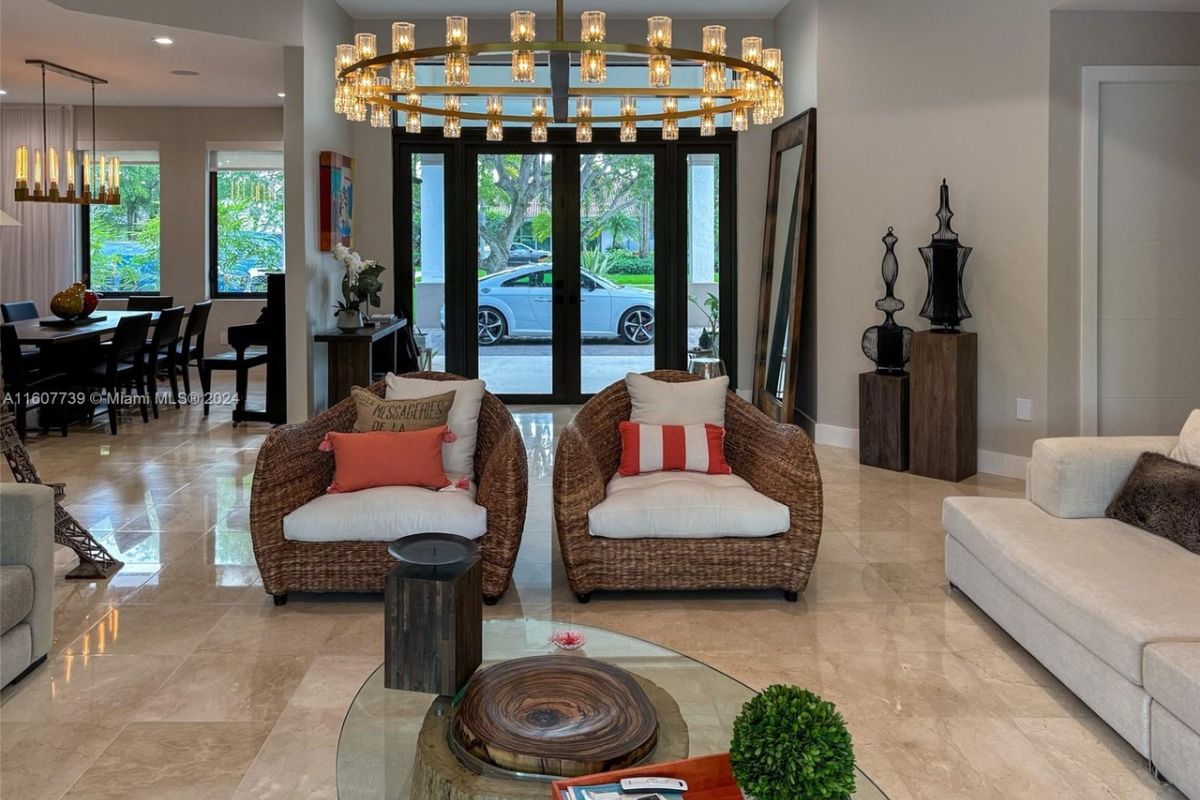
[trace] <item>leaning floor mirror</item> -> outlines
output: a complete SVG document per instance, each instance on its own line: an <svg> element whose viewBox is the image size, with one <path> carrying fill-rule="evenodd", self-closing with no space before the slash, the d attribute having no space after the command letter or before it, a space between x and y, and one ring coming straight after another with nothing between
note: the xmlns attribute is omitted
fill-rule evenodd
<svg viewBox="0 0 1200 800"><path fill-rule="evenodd" d="M816 109L810 109L775 129L772 134L766 215L753 401L756 406L778 422L794 421L799 363L798 354L813 196Z"/></svg>

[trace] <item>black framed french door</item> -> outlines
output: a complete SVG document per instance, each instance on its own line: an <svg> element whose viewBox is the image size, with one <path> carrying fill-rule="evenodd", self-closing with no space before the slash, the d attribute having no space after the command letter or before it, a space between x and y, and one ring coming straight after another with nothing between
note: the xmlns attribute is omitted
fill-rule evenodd
<svg viewBox="0 0 1200 800"><path fill-rule="evenodd" d="M394 133L394 218L397 307L408 311L435 351L435 368L486 379L490 389L511 402L576 403L631 371L687 367L690 349L696 351L696 291L720 290L721 328L732 333L736 326L736 290L732 267L735 248L733 217L735 143L732 135L702 139L684 134L678 142L645 141L634 144L618 143L616 130L596 129L593 143L576 144L571 131L552 129L547 143L529 143L528 131L506 129L504 142L485 142L482 130L463 129L461 140L444 140L438 129L420 134ZM711 195L696 214L693 157L722 165L700 187ZM718 347L731 375L736 375L736 340L723 336ZM693 259L707 263L704 282L691 282ZM692 247L697 222L711 226L699 247ZM715 282L716 263L724 265L726 280Z"/></svg>

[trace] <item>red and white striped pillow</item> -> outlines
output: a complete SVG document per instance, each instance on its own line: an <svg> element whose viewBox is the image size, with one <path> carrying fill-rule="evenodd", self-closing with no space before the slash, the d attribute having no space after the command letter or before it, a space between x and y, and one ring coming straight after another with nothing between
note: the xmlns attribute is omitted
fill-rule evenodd
<svg viewBox="0 0 1200 800"><path fill-rule="evenodd" d="M731 470L723 454L725 431L723 427L711 424L677 425L655 425L621 421L619 425L622 442L622 455L618 473L624 476L661 471L687 471L711 474L730 474Z"/></svg>

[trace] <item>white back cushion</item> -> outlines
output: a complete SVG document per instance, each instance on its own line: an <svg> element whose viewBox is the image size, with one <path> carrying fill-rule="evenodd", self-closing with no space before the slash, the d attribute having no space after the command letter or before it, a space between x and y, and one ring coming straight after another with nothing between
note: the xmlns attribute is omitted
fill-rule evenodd
<svg viewBox="0 0 1200 800"><path fill-rule="evenodd" d="M385 399L412 399L436 396L454 390L455 397L448 416L447 425L456 440L443 445L443 466L448 475L475 478L474 463L479 416L486 383L480 379L460 381L441 381L400 377L389 373L386 377L386 388Z"/></svg>
<svg viewBox="0 0 1200 800"><path fill-rule="evenodd" d="M1170 455L1172 459L1193 465L1200 466L1200 409L1196 409L1191 412L1181 432L1179 442Z"/></svg>
<svg viewBox="0 0 1200 800"><path fill-rule="evenodd" d="M636 373L627 373L625 380L630 396L632 407L630 422L660 425L680 425L711 424L724 427L725 404L729 381L728 376L703 380L675 383L661 381Z"/></svg>

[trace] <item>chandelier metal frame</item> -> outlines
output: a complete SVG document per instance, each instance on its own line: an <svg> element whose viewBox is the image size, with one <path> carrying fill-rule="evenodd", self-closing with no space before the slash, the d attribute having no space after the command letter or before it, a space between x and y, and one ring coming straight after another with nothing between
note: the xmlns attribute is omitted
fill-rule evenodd
<svg viewBox="0 0 1200 800"><path fill-rule="evenodd" d="M664 138L675 138L678 120L701 118L702 136L715 132L715 115L735 114L733 130L745 130L751 117L756 124L766 124L782 116L782 57L779 50L773 50L775 70L764 64L761 39L750 37L758 45L757 58L739 58L725 53L724 28L720 26L720 44L701 50L671 46L670 19L651 16L648 44L583 39L565 39L563 0L556 0L555 38L519 41L514 27L513 40L466 43L466 18L447 17L447 41L452 40L452 20L463 20L459 43L419 48L412 47L413 26L403 22L396 25L407 25L408 48L372 55L357 44L348 46L359 60L349 64L340 53L334 64L338 87L335 109L354 121L369 121L377 127L391 127L391 113L377 113L383 109L406 113L408 131L419 132L421 114L444 118L448 137L457 137L461 119L489 122L489 139L502 122L531 125L535 131L550 122L588 126L620 123L624 141L635 140L637 123L662 122ZM417 85L414 66L444 58L449 72L451 59L461 59L465 67L472 55L512 54L514 74L513 85L472 85L466 82ZM581 54L581 60L601 53L645 57L644 66L666 63L666 85L634 86L601 86L606 77L601 55L601 78L571 85L572 52ZM670 87L670 64L681 63L722 71L716 86ZM592 97L622 97L621 114L592 116L589 103ZM383 68L407 61L411 81L408 88L392 86ZM530 113L514 113L503 108L503 98L528 97L534 102ZM459 97L488 97L487 112L466 111L460 107ZM663 111L644 112L637 109L636 98L664 99ZM537 66L549 66L549 85L533 80L537 55L546 55ZM666 21L666 44L652 44L656 19ZM518 82L515 76L519 54L527 54L528 77ZM452 103L436 107L424 101L427 96L452 97ZM572 99L586 103L586 113L570 113L569 104ZM697 108L678 108L680 98L699 101ZM533 12L513 12L514 26L518 15L528 15L532 32ZM583 12L600 15L600 37L604 37L603 12ZM352 109L356 102L364 105L356 112ZM734 80L725 81L730 70ZM624 132L634 129L628 140Z"/></svg>

